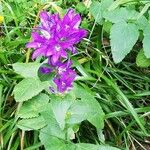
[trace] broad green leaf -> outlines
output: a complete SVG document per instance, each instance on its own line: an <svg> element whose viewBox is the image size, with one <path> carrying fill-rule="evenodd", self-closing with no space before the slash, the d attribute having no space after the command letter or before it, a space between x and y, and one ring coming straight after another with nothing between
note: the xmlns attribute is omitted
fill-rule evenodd
<svg viewBox="0 0 150 150"><path fill-rule="evenodd" d="M46 123L43 117L41 116L39 116L39 117L27 119L23 119L19 121L18 120L17 127L19 128L26 131L33 130L37 130L43 128L46 124Z"/></svg>
<svg viewBox="0 0 150 150"><path fill-rule="evenodd" d="M135 11L135 10L127 8L125 8L121 7L123 8L118 8L112 11L108 11L104 13L104 17L107 21L108 20L113 23L117 23L119 22L131 20L135 20L138 14L139 13Z"/></svg>
<svg viewBox="0 0 150 150"><path fill-rule="evenodd" d="M51 103L50 102L42 113L41 111L41 117L42 115L45 120L47 125L45 128L43 128L41 132L46 134L49 133L49 134L47 135L56 137L60 139L65 139L65 133L60 127L57 121L53 112Z"/></svg>
<svg viewBox="0 0 150 150"><path fill-rule="evenodd" d="M65 126L65 120L67 112L69 108L72 104L74 102L72 97L69 95L67 95L64 97L55 96L51 97L51 103L53 112L58 123L61 129L63 130Z"/></svg>
<svg viewBox="0 0 150 150"><path fill-rule="evenodd" d="M113 147L109 146L105 145L107 146L103 145L97 145L85 143L78 143L80 144L76 144L77 148L77 150L120 150L120 149Z"/></svg>
<svg viewBox="0 0 150 150"><path fill-rule="evenodd" d="M25 118L31 118L39 116L39 114L42 110L43 112L48 103L49 99L49 97L45 94L42 93L34 97L30 100L26 102L25 101L20 109L19 114L18 112L18 117Z"/></svg>
<svg viewBox="0 0 150 150"><path fill-rule="evenodd" d="M79 100L76 100L74 104L72 105L68 111L68 115L69 113L70 115L68 118L67 122L72 124L77 123L78 123L84 120L88 120L90 122L98 129L100 129L104 127L104 113L100 105L94 97L93 95L88 92L84 89L76 85L73 91L75 95Z"/></svg>
<svg viewBox="0 0 150 150"><path fill-rule="evenodd" d="M136 25L132 23L127 23L123 21L124 22L119 22L113 25L111 29L110 35L111 49L114 62L117 63L121 62L125 57L132 49L138 39L139 35L138 29Z"/></svg>
<svg viewBox="0 0 150 150"><path fill-rule="evenodd" d="M77 150L75 149L76 147L76 146L70 142L61 139L50 135L49 132L48 127L47 130L45 130L46 128L43 130L43 128L40 132L40 136L39 137L41 142L44 146L46 150Z"/></svg>
<svg viewBox="0 0 150 150"><path fill-rule="evenodd" d="M41 91L49 86L49 83L47 82L42 82L38 79L34 78L27 78L25 79L24 79L16 85L13 92L14 94L15 99L17 102L21 102L26 101L39 94Z"/></svg>
<svg viewBox="0 0 150 150"><path fill-rule="evenodd" d="M100 129L104 128L104 113L100 105L97 101L97 100L93 98L94 99L88 98L84 100L86 101L84 102L87 102L90 107L90 111L89 111L87 120L92 124L98 129Z"/></svg>
<svg viewBox="0 0 150 150"><path fill-rule="evenodd" d="M150 57L149 59L145 57L147 56L144 55L144 51L142 49L138 54L136 58L136 62L137 66L142 67L149 67L150 65Z"/></svg>
<svg viewBox="0 0 150 150"><path fill-rule="evenodd" d="M112 4L113 0L102 0L101 3L96 1L93 2L90 6L90 11L95 19L95 21L101 24L102 22L104 12L108 10L106 9Z"/></svg>
<svg viewBox="0 0 150 150"><path fill-rule="evenodd" d="M68 112L67 123L72 124L80 123L81 122L87 119L89 114L90 109L89 105L80 100L81 101L77 101L69 108Z"/></svg>
<svg viewBox="0 0 150 150"><path fill-rule="evenodd" d="M145 29L148 25L149 23L145 16L142 16L135 21L135 22L140 30L145 30Z"/></svg>
<svg viewBox="0 0 150 150"><path fill-rule="evenodd" d="M42 111L42 116L43 116L45 120L48 125L42 129L41 129L39 137L41 142L44 146L46 150L67 150L66 147L67 149L67 144L65 144L66 132L60 128L59 124L58 123L55 118L55 116L52 109L52 105L49 103L47 106L45 111L43 113Z"/></svg>
<svg viewBox="0 0 150 150"><path fill-rule="evenodd" d="M148 26L143 30L144 37L143 42L143 47L144 53L147 58L150 58L150 24L146 25Z"/></svg>
<svg viewBox="0 0 150 150"><path fill-rule="evenodd" d="M109 10L113 10L120 6L122 4L124 4L128 2L132 2L134 0L118 0L114 1L114 2L109 8Z"/></svg>
<svg viewBox="0 0 150 150"><path fill-rule="evenodd" d="M16 73L21 75L22 77L26 78L30 78L31 77L32 78L37 77L38 70L41 64L36 62L31 62L29 63L17 63L13 64L13 68Z"/></svg>

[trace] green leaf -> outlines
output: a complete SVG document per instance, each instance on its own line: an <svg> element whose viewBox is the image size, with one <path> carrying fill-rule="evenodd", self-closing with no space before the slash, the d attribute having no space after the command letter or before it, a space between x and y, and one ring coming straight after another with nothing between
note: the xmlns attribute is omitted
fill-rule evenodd
<svg viewBox="0 0 150 150"><path fill-rule="evenodd" d="M96 99L95 99L93 95L88 92L84 89L79 86L75 86L73 91L77 99L69 109L67 113L71 115L68 118L67 122L71 124L79 123L84 120L88 120L91 123L98 129L100 129L104 127L104 113L100 105Z"/></svg>
<svg viewBox="0 0 150 150"><path fill-rule="evenodd" d="M42 129L41 129L39 137L41 142L44 146L46 150L67 150L67 146L69 148L65 143L66 133L65 131L61 129L58 123L55 118L55 116L52 109L52 105L49 103L46 108L46 110L41 113L45 120L48 125ZM70 144L69 146L71 146Z"/></svg>
<svg viewBox="0 0 150 150"><path fill-rule="evenodd" d="M112 11L108 11L104 13L104 17L107 21L108 20L113 23L117 23L119 22L131 20L135 20L137 18L135 18L138 14L139 13L134 10L129 8L125 8L121 7L123 8L118 8Z"/></svg>
<svg viewBox="0 0 150 150"><path fill-rule="evenodd" d="M32 78L37 77L38 70L41 64L36 62L32 62L30 63L17 63L13 64L13 68L16 73L21 75L22 77L26 78L30 78L31 77Z"/></svg>
<svg viewBox="0 0 150 150"><path fill-rule="evenodd" d="M103 30L108 33L110 33L110 30L112 26L112 23L108 21L105 21L103 24Z"/></svg>
<svg viewBox="0 0 150 150"><path fill-rule="evenodd" d="M64 146L65 148L65 142L64 144L65 139L64 138L65 138L65 132L63 136L64 136L63 139L61 138L60 137L60 131L57 131L59 130L55 128L55 126L50 127L52 126L50 125L46 126L48 127L43 128L40 132L40 133L39 137L41 142L44 146L46 150L56 150L63 149ZM53 134L56 132L56 133L54 136ZM53 125L53 121L52 124ZM57 134L59 135L56 135Z"/></svg>
<svg viewBox="0 0 150 150"><path fill-rule="evenodd" d="M34 97L30 100L26 102L25 101L20 109L19 114L18 112L18 117L25 118L31 118L39 116L39 113L45 109L45 106L47 106L49 99L49 98L46 94L40 93L40 94Z"/></svg>
<svg viewBox="0 0 150 150"><path fill-rule="evenodd" d="M143 47L144 53L147 58L150 58L150 24L146 25L148 26L143 30L144 37L143 42Z"/></svg>
<svg viewBox="0 0 150 150"><path fill-rule="evenodd" d="M111 41L110 40L111 44L111 49L114 62L117 63L121 62L124 58L132 49L138 39L139 34L138 29L136 25L132 23L127 23L123 21L124 22L119 22L113 25L111 29L110 37Z"/></svg>
<svg viewBox="0 0 150 150"><path fill-rule="evenodd" d="M90 11L95 19L96 22L101 24L102 22L104 12L108 10L107 9L113 2L113 0L102 0L101 3L96 1L93 2L90 7Z"/></svg>
<svg viewBox="0 0 150 150"><path fill-rule="evenodd" d="M97 145L84 143L78 143L80 144L76 144L77 148L77 150L121 150L119 149L114 147L101 145Z"/></svg>
<svg viewBox="0 0 150 150"><path fill-rule="evenodd" d="M120 6L122 4L124 4L128 2L131 2L133 0L118 0L114 1L114 2L109 8L109 10L113 10Z"/></svg>
<svg viewBox="0 0 150 150"><path fill-rule="evenodd" d="M47 82L42 82L38 79L34 78L27 78L25 79L24 79L16 85L13 92L14 94L15 99L17 102L21 102L26 101L39 94L41 91L49 86L49 83Z"/></svg>
<svg viewBox="0 0 150 150"><path fill-rule="evenodd" d="M48 124L48 125L40 130L40 134L39 137L41 142L44 146L46 150L82 150L88 149L91 150L102 150L102 148L106 149L104 148L112 148L112 150L119 150L112 147L107 146L103 146L90 144L81 143L79 144L75 144L70 141L69 140L69 139L74 137L74 129L70 127L74 127L72 126L68 127L67 131L66 129L62 130L59 125L55 117L53 110L53 105L50 103L49 103L46 108L41 114L45 120L46 124ZM59 99L59 100L66 101L64 100L69 101L70 95L66 98L65 96L63 100L60 96ZM71 93L72 95L74 94L72 93ZM82 96L82 93L81 94Z"/></svg>
<svg viewBox="0 0 150 150"><path fill-rule="evenodd" d="M90 106L90 111L89 111L87 120L92 124L98 129L100 129L104 128L104 113L100 105L97 101L96 99L92 98L89 98L85 99L85 102L89 104L88 105Z"/></svg>
<svg viewBox="0 0 150 150"><path fill-rule="evenodd" d="M66 120L68 124L73 124L80 123L88 118L90 108L88 104L87 104L82 101L77 101L69 108L68 113L68 115L67 120Z"/></svg>
<svg viewBox="0 0 150 150"><path fill-rule="evenodd" d="M45 130L46 128L45 129L40 131L40 135L39 137L41 142L44 146L46 150L76 150L75 147L76 149L75 145L70 142L67 143L67 141L60 139L56 137L50 135L49 132L48 127L47 130Z"/></svg>
<svg viewBox="0 0 150 150"><path fill-rule="evenodd" d="M41 112L41 114L45 120L47 125L46 127L42 129L41 133L48 134L48 136L52 136L56 137L60 139L65 139L65 133L60 127L57 121L53 112L51 103L47 104L47 106L43 112Z"/></svg>
<svg viewBox="0 0 150 150"><path fill-rule="evenodd" d="M140 30L145 30L145 29L148 25L149 23L145 16L141 16L141 17L137 19L135 23L136 23Z"/></svg>
<svg viewBox="0 0 150 150"><path fill-rule="evenodd" d="M136 58L136 62L137 66L145 68L143 67L149 67L150 65L150 57L149 59L145 57L147 56L144 55L144 51L142 49L138 54Z"/></svg>
<svg viewBox="0 0 150 150"><path fill-rule="evenodd" d="M46 123L43 117L41 116L39 116L39 117L27 119L23 119L19 121L18 120L17 127L19 128L26 131L33 130L37 130L43 128L46 124Z"/></svg>
<svg viewBox="0 0 150 150"><path fill-rule="evenodd" d="M59 125L62 130L65 128L65 120L67 112L69 108L73 102L73 99L69 94L64 97L55 96L51 97L51 103L53 112L57 121Z"/></svg>

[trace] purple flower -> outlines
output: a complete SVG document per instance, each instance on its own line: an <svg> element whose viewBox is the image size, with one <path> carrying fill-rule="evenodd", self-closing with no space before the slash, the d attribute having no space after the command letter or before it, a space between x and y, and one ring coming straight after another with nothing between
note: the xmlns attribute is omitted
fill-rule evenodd
<svg viewBox="0 0 150 150"><path fill-rule="evenodd" d="M40 72L43 74L48 74L52 72L54 70L52 68L44 67L40 67Z"/></svg>
<svg viewBox="0 0 150 150"><path fill-rule="evenodd" d="M62 93L66 91L71 89L72 88L72 84L76 76L76 72L75 71L71 69L72 61L68 60L70 61L68 61L64 63L60 63L58 66L57 70L57 74L55 78L54 77L54 81L57 86L57 90Z"/></svg>
<svg viewBox="0 0 150 150"><path fill-rule="evenodd" d="M62 19L61 20L58 14L56 14L50 15L49 13L42 11L40 14L40 19L41 23L40 24L32 33L32 41L27 44L26 47L29 48L34 48L35 50L32 55L32 59L34 59L39 56L43 56L51 58L52 63L56 63L62 58L67 58L67 51L72 51L70 52L75 53L77 52L75 47L74 46L81 41L81 39L85 37L87 35L87 31L79 28L80 22L81 22L81 18L79 14L76 14L74 10L73 9L69 9L68 11Z"/></svg>
<svg viewBox="0 0 150 150"><path fill-rule="evenodd" d="M73 61L69 60L65 62L60 62L60 61L55 64L54 65L51 61L50 62L51 58L46 65L41 67L40 68L41 73L46 74L48 74L54 72L56 73L55 78L53 80L57 87L57 89L60 93L64 93L66 91L70 90L72 88L72 84L76 76L76 72L75 71L71 69L72 63L72 62ZM50 91L52 92L54 92L54 88L52 87L50 87ZM53 88L53 91L52 90Z"/></svg>
<svg viewBox="0 0 150 150"><path fill-rule="evenodd" d="M58 65L58 69L57 70L59 75L61 75L65 73L71 69L72 61L70 60L64 63L59 63Z"/></svg>
<svg viewBox="0 0 150 150"><path fill-rule="evenodd" d="M71 52L72 54L77 53L77 51L75 45L80 42L82 38L83 38L87 35L87 31L83 29L79 28L80 22L81 24L81 19L80 15L76 13L73 9L69 9L62 19L59 15L60 14L53 14L51 16L48 12L42 11L40 14L40 22L39 26L33 29L32 36L32 41L28 43L27 43L26 47L29 48L33 48L34 50L32 57L32 59L34 59L40 56L43 56L48 58L48 62L45 66L41 66L40 71L44 74L48 74L54 72L55 76L53 80L57 87L58 92L63 93L71 89L76 76L76 72L71 68L72 64L72 60L68 60L68 52ZM54 93L54 87L50 87L50 91Z"/></svg>
<svg viewBox="0 0 150 150"><path fill-rule="evenodd" d="M68 69L68 71L67 69L65 73L64 71L62 75L61 73L60 77L59 75L54 78L54 81L57 86L57 90L62 93L65 93L63 92L67 91L71 89L73 85L72 84L76 76L76 72L74 70L70 69Z"/></svg>

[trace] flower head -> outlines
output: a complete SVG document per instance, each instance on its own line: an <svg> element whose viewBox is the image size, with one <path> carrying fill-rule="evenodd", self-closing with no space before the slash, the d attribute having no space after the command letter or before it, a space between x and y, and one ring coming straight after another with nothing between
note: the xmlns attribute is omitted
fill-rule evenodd
<svg viewBox="0 0 150 150"><path fill-rule="evenodd" d="M74 70L70 69L69 69L64 72L62 73L64 74L58 75L54 78L54 81L57 86L57 90L62 93L66 91L71 89L73 85L72 84L76 76L76 72Z"/></svg>
<svg viewBox="0 0 150 150"><path fill-rule="evenodd" d="M69 9L62 19L60 18L58 14L53 14L51 15L43 10L40 14L40 19L41 23L40 24L32 33L32 41L27 44L26 47L29 48L34 48L35 50L33 53L32 58L34 59L39 56L41 56L50 57L53 63L55 63L61 59L62 58L67 58L67 51L71 51L73 53L77 52L75 48L75 44L79 43L82 38L86 36L87 32L86 30L82 29L79 28L80 22L81 22L81 18L79 14L78 13L77 15L73 9Z"/></svg>
<svg viewBox="0 0 150 150"><path fill-rule="evenodd" d="M46 74L48 74L54 72L55 76L53 80L57 87L58 92L63 93L66 91L71 89L76 76L76 72L71 68L72 64L71 60L66 61L68 58L68 54L69 50L73 54L77 52L75 45L80 42L82 38L83 38L87 35L87 31L83 29L79 28L80 22L81 24L81 19L80 15L76 13L73 9L69 9L62 19L59 15L60 14L54 14L50 15L48 12L44 11L43 10L40 14L40 22L39 26L34 29L33 28L32 37L32 41L28 43L27 43L26 47L35 49L32 55L32 59L34 59L38 57L39 56L43 56L48 58L48 62L46 66L42 66L40 69L41 73ZM53 87L49 87L51 92L55 92Z"/></svg>

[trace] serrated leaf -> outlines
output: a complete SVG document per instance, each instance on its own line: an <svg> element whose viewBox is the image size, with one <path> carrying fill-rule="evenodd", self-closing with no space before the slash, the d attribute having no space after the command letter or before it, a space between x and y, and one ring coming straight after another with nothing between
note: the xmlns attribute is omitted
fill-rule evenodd
<svg viewBox="0 0 150 150"><path fill-rule="evenodd" d="M65 140L60 139L56 137L49 135L49 131L47 130L43 131L45 130L41 130L40 132L40 136L39 137L41 142L44 146L46 150L76 150L75 147L76 149L75 145L70 142L70 143Z"/></svg>
<svg viewBox="0 0 150 150"><path fill-rule="evenodd" d="M57 96L53 96L55 97L51 98L51 103L53 112L57 121L59 125L62 130L65 128L65 120L67 112L70 106L72 105L73 101L71 96L67 95L63 98Z"/></svg>
<svg viewBox="0 0 150 150"><path fill-rule="evenodd" d="M142 49L138 54L136 58L136 62L137 66L145 68L143 67L149 67L150 65L150 57L149 59L145 57L147 56L144 55L144 51Z"/></svg>
<svg viewBox="0 0 150 150"><path fill-rule="evenodd" d="M76 86L73 91L76 97L77 98L79 98L79 100L76 100L74 104L69 108L68 112L70 115L70 116L67 121L72 124L78 123L84 120L88 120L90 122L98 129L102 129L104 126L104 113L100 105L94 97L94 96L82 88L78 86Z"/></svg>
<svg viewBox="0 0 150 150"><path fill-rule="evenodd" d="M37 77L38 73L38 70L41 64L36 62L32 62L28 63L16 63L12 65L14 70L18 75L19 73L22 77L26 78L30 78L31 77L32 78Z"/></svg>
<svg viewBox="0 0 150 150"><path fill-rule="evenodd" d="M80 144L76 144L77 148L77 150L120 150L120 149L110 146L105 145L107 146L103 145L97 145L85 143L78 143Z"/></svg>
<svg viewBox="0 0 150 150"><path fill-rule="evenodd" d="M88 99L88 97L85 101L87 102L90 107L90 111L89 111L87 120L92 124L98 129L100 129L104 128L104 113L100 105L97 101L97 100L93 98L94 99Z"/></svg>
<svg viewBox="0 0 150 150"><path fill-rule="evenodd" d="M40 138L41 142L44 144L46 150L57 150L55 149L60 150L120 150L120 149L110 146L101 145L97 145L86 143L80 143L76 144L69 142L71 143L68 143L60 139L57 139L57 138L45 135L41 135L44 133L40 133Z"/></svg>
<svg viewBox="0 0 150 150"><path fill-rule="evenodd" d="M88 113L90 109L89 105L88 105L82 101L77 101L69 108L68 113L69 114L71 115L68 115L67 123L70 124L76 124L81 122L87 119L89 114L90 113Z"/></svg>
<svg viewBox="0 0 150 150"><path fill-rule="evenodd" d="M147 58L150 58L150 25L149 23L143 31L144 38L143 41L143 47L144 53Z"/></svg>
<svg viewBox="0 0 150 150"><path fill-rule="evenodd" d="M46 110L41 113L45 120L48 125L42 129L41 129L39 137L41 142L44 146L46 150L62 150L66 147L65 140L66 136L66 132L60 128L59 124L58 123L55 118L55 116L52 109L52 105L49 103L46 108Z"/></svg>
<svg viewBox="0 0 150 150"><path fill-rule="evenodd" d="M65 132L62 130L61 129L55 117L54 112L53 112L51 103L50 102L42 113L41 111L41 114L45 120L47 125L45 128L43 128L42 132L46 134L48 132L46 132L48 129L49 136L53 136L61 139L65 139Z"/></svg>
<svg viewBox="0 0 150 150"><path fill-rule="evenodd" d="M112 11L108 11L103 14L105 19L108 20L113 23L116 23L124 21L133 20L134 18L134 21L139 13L132 9L126 8L121 7L123 8L118 8Z"/></svg>
<svg viewBox="0 0 150 150"><path fill-rule="evenodd" d="M18 120L17 127L20 128L21 130L28 131L33 130L37 130L43 128L46 124L46 123L43 117L41 116L39 116L39 117L27 119L23 119L19 121Z"/></svg>
<svg viewBox="0 0 150 150"><path fill-rule="evenodd" d="M34 78L27 78L25 79L24 79L16 85L13 92L14 94L15 99L17 102L21 102L26 101L39 94L41 91L49 86L49 83L47 82L42 82L38 79Z"/></svg>
<svg viewBox="0 0 150 150"><path fill-rule="evenodd" d="M49 98L46 94L42 93L40 93L40 94L34 97L30 100L26 102L25 101L20 109L19 114L18 112L18 117L25 118L31 118L39 116L39 114L42 110L43 112L48 103L49 99Z"/></svg>
<svg viewBox="0 0 150 150"><path fill-rule="evenodd" d="M108 10L107 9L113 2L113 0L102 0L101 3L96 1L93 2L90 6L90 11L95 19L96 22L101 24L102 22L104 12Z"/></svg>
<svg viewBox="0 0 150 150"><path fill-rule="evenodd" d="M113 25L111 29L110 36L111 49L114 62L117 63L121 62L125 57L132 49L138 39L139 35L138 28L135 24L131 23L127 23L123 21L124 22L119 22Z"/></svg>

